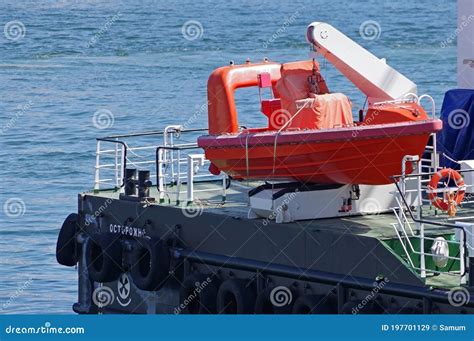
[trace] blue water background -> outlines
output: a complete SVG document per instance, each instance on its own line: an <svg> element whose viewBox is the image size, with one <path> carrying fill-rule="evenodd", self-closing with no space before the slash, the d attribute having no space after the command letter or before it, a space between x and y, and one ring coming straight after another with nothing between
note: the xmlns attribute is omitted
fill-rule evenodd
<svg viewBox="0 0 474 341"><path fill-rule="evenodd" d="M206 82L210 71L233 60L241 64L247 59L258 61L265 57L281 62L306 59L310 53L305 38L305 28L311 21L325 21L330 23L417 83L419 93L431 93L440 107L444 91L456 87L456 41L449 41L456 28L456 0L338 1L211 1L207 0L178 2L168 1L10 1L0 0L0 28L12 20L22 21L26 30L24 37L16 41L8 40L0 29L0 209L12 198L22 200L25 208L17 218L0 210L0 313L71 313L71 304L76 301L77 277L75 269L57 265L54 252L57 234L64 218L76 210L77 193L92 188L96 136L145 130L159 130L169 124L186 122L194 116L192 127L204 127L207 123L207 113L200 109L206 102ZM241 123L250 126L262 124L265 120L258 110L258 95L255 89L241 91L237 97ZM336 71L328 65L322 69L331 90L347 93L358 110L365 98ZM102 130L94 126L92 119L95 112L101 109L110 110L114 117L113 126ZM183 38L182 25L189 20L198 20L203 28L202 35L193 41ZM360 25L369 20L377 21L381 29L378 39L366 40L360 34Z"/></svg>

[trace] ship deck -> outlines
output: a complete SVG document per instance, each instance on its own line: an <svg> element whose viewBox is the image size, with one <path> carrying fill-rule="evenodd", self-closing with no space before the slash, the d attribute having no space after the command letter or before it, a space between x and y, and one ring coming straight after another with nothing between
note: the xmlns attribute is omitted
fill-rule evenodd
<svg viewBox="0 0 474 341"><path fill-rule="evenodd" d="M348 233L359 236L363 236L386 240L397 238L396 232L393 226L398 221L393 213L384 213L382 214L361 215L331 218L297 221L285 224L291 227L331 231L337 233ZM251 189L263 183L259 182L234 182L226 191L226 198L224 203L222 195L222 183L216 182L196 182L194 188L195 196L194 205L204 212L224 215L242 219L248 219L249 210L247 193ZM186 187L182 185L181 194L177 194L178 188L174 187L168 187L164 202L159 203L159 195L156 187L150 188L150 194L156 201L153 205L185 207L186 203ZM431 225L425 225L425 235L440 235L453 232L451 229L445 229ZM458 212L457 218L464 222L474 223L474 218L470 217L463 221L463 216L474 213L474 205L469 206ZM119 193L115 190L101 190L89 194L118 199ZM436 221L448 221L451 219L446 215L441 214L437 211ZM423 212L429 212L429 207L425 208ZM180 205L176 204L179 198Z"/></svg>
<svg viewBox="0 0 474 341"><path fill-rule="evenodd" d="M330 233L351 234L355 236L374 238L387 242L398 238L393 225L397 223L396 215L389 213L384 214L364 215L297 221L284 224L290 228L325 231ZM195 199L193 204L196 208L205 212L228 216L245 220L249 220L248 191L263 183L259 182L237 182L233 181L226 191L226 200L223 202L222 191L222 182L196 182L194 187ZM156 205L185 208L186 204L186 186L182 186L181 192L178 196L178 186L170 186L167 190L164 202L160 203L158 190L155 186L150 189L150 196L155 198L155 202L151 202L150 205ZM426 285L438 288L451 288L459 286L459 277L449 275L445 273L436 273L429 275L426 279ZM454 233L452 229L446 229L432 225L425 225L425 236L435 237ZM119 199L119 191L115 189L88 192L84 194L115 199ZM474 223L473 217L467 217L474 212L474 204L459 211L457 218L464 222ZM438 213L436 221L449 221L449 217ZM429 212L429 208L425 207L423 212ZM179 198L180 205L176 204Z"/></svg>

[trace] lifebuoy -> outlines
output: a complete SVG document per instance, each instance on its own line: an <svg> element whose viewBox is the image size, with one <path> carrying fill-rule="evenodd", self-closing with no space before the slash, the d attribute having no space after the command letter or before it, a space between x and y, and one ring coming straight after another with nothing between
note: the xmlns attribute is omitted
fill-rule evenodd
<svg viewBox="0 0 474 341"><path fill-rule="evenodd" d="M428 187L431 191L428 193L431 203L436 207L442 210L446 211L450 210L450 201L452 201L455 205L459 205L464 198L465 190L461 188L465 185L463 178L457 171L450 168L444 168L433 175L429 183ZM449 200L443 199L437 195L435 191L438 187L439 181L444 178L451 179L455 182L458 189L456 192L456 195Z"/></svg>

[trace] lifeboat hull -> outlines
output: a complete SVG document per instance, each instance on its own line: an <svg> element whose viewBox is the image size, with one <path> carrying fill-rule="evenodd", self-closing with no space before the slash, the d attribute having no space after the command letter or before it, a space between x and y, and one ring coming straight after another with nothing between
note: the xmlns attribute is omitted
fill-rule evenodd
<svg viewBox="0 0 474 341"><path fill-rule="evenodd" d="M360 184L377 185L392 183L391 176L401 174L401 165L404 155L415 155L422 156L431 133L441 130L443 124L439 119L432 120L343 128L318 130L272 132L264 132L201 136L198 140L198 145L204 149L206 157L212 162L211 171L222 171L236 179L279 181L298 181L306 183L341 184Z"/></svg>

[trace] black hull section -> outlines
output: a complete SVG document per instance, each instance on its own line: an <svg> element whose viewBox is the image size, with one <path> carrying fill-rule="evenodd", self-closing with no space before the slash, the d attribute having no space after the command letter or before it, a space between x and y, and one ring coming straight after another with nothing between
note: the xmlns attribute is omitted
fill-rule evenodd
<svg viewBox="0 0 474 341"><path fill-rule="evenodd" d="M283 287L290 293L291 299L283 313L290 313L296 301L317 297L327 302L328 309L314 312L329 313L472 313L474 309L474 299L459 307L451 305L448 298L449 290L438 289L432 290L380 239L363 234L365 226L341 220L340 224L350 224L351 231L360 229L359 234L315 228L303 221L289 224L278 224L263 219L252 220L202 211L189 211L169 206L154 205L148 206L143 203L113 199L91 195L79 195L79 231L78 235L79 283L79 298L73 309L78 313L161 313L172 314L189 312L187 305L192 303L183 304L183 284L188 277L197 275L208 279L209 285L205 291L215 297L215 291L225 282L246 283L243 293L257 306L272 288ZM102 288L90 278L88 261L84 250L97 234L104 235L121 245L123 251L118 262L122 262L124 276L104 284ZM160 283L156 282L147 290L138 289L134 283L136 261L146 257L145 264L155 262L160 274L165 268L167 275ZM158 259L148 259L145 253L140 258L136 258L137 245L142 245L144 239L155 246L161 240L170 256L165 265ZM112 293L113 299L103 304L95 297L105 287ZM248 308L241 311L237 307L236 312L255 313ZM207 313L219 313L219 301L216 310ZM269 312L259 306L258 312ZM273 309L271 313L278 313L279 309Z"/></svg>

